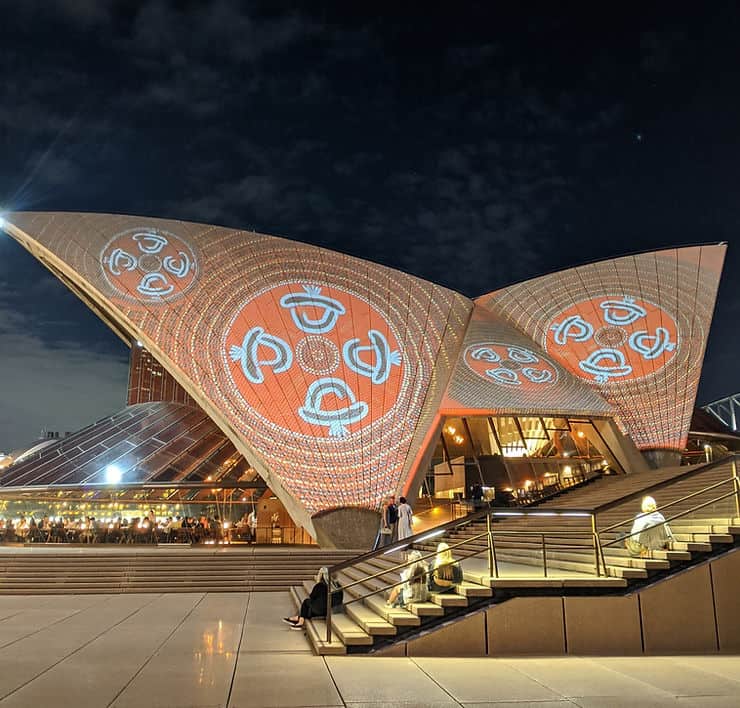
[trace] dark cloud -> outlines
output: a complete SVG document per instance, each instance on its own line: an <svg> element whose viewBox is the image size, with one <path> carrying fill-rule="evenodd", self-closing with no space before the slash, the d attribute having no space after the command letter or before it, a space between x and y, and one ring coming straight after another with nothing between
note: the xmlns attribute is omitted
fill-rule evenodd
<svg viewBox="0 0 740 708"><path fill-rule="evenodd" d="M117 0L1 0L0 61L4 76L0 86L0 203L13 208L64 209L150 214L244 227L300 239L400 268L472 295L540 273L626 252L704 240L732 240L740 217L732 186L740 180L740 102L732 91L739 63L733 50L740 11L726 4L712 13L694 15L643 8L639 14L601 8L531 12L482 2L454 8L403 4L386 13L345 3L311 3L163 0L133 3ZM40 296L48 277L30 260L0 243L0 280L7 284L0 307L23 314L23 325L43 348L74 352L67 330L77 329L85 347L118 372L124 351L93 316L82 325L83 310L58 292L46 300ZM724 287L710 347L701 396L717 397L740 388L740 378L723 373L735 345L733 311L740 299L732 287ZM29 393L37 390L31 371L25 378ZM740 265L731 248L729 273Z"/></svg>
<svg viewBox="0 0 740 708"><path fill-rule="evenodd" d="M70 340L61 340L52 345L37 333L44 325L43 321L33 321L0 304L0 333L2 372L0 394L3 402L0 406L0 450L6 451L30 442L40 435L42 429L58 431L75 431L104 416L124 407L128 367L125 360L100 353L85 347L83 343L73 339L74 333L69 331Z"/></svg>

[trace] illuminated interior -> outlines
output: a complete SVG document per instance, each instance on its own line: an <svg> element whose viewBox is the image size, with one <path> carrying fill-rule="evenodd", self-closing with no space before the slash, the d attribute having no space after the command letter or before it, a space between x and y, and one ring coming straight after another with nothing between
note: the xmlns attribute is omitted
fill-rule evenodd
<svg viewBox="0 0 740 708"><path fill-rule="evenodd" d="M450 416L445 419L432 463L435 492L439 497L468 496L470 487L478 483L501 492L524 493L566 487L584 481L594 474L606 472L619 473L624 471L591 419L543 416L482 416L460 417Z"/></svg>

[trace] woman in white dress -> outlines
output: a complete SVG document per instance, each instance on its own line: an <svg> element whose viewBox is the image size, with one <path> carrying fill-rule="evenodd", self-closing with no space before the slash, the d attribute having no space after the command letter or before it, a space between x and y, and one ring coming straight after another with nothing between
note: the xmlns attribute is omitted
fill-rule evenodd
<svg viewBox="0 0 740 708"><path fill-rule="evenodd" d="M412 526L413 512L405 497L400 497L400 503L398 507L398 540L400 541L413 535Z"/></svg>

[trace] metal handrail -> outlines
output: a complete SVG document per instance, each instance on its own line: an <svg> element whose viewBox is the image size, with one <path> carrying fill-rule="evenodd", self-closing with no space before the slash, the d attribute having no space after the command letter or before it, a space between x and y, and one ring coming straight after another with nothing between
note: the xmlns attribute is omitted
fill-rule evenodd
<svg viewBox="0 0 740 708"><path fill-rule="evenodd" d="M610 542L602 544L604 548L622 542L626 539L650 529L656 528L662 525L683 517L698 510L722 500L732 497L738 498L738 492L735 488L733 491L692 508L686 511L664 519L664 521L645 528L640 531L624 535Z"/></svg>
<svg viewBox="0 0 740 708"><path fill-rule="evenodd" d="M431 534L440 535L449 528L467 525L479 519L482 519L492 511L488 508L445 523L435 527L433 531L429 530L423 531L401 540L386 547L371 550L361 555L344 562L335 565L329 568L330 574L360 562L362 562L372 557L388 553L392 547L398 547L397 550L400 550L407 546L416 542L422 537Z"/></svg>
<svg viewBox="0 0 740 708"><path fill-rule="evenodd" d="M665 509L707 492L715 488L734 481L736 478L733 476L702 489L663 505L659 508ZM621 526L630 521L633 521L636 517L629 517L624 520L605 528L600 529L600 533L605 533ZM647 512L643 514L638 515L640 516L646 516L653 512Z"/></svg>
<svg viewBox="0 0 740 708"><path fill-rule="evenodd" d="M729 454L721 458L700 466L691 468L686 471L668 479L659 482L626 495L617 499L594 508L593 511L598 514L618 506L626 502L646 495L656 490L686 479L706 472L714 468L731 460L737 459L740 455Z"/></svg>
<svg viewBox="0 0 740 708"><path fill-rule="evenodd" d="M497 536L506 538L517 537L539 537L541 542L544 578L548 575L547 558L547 535L571 537L591 537L594 550L596 575L600 577L602 570L606 576L606 568L599 542L598 533L594 532L595 524L592 513L582 510L560 510L556 513L536 510L513 512L497 512L491 509L439 526L432 532L424 532L402 540L400 543L367 553L334 566L328 569L328 592L326 616L326 642L330 644L332 635L332 605L333 579L339 571L369 559L402 550L417 542L442 535L450 529L465 526L485 516L487 523L486 531L474 535L449 545L450 551L467 546L482 538L487 538L486 546L471 553L468 557L474 557L486 552L488 556L489 577L498 577L498 565L495 542ZM501 530L494 533L491 529L491 520L494 515L517 516L554 516L570 514L586 517L590 517L592 530L588 532L566 529L556 531L510 530ZM408 567L419 560L426 561L437 556L436 551L432 551L413 561L405 561L362 577L342 586L342 590L352 588ZM389 589L404 584L404 579L342 602L342 607L382 593ZM570 545L549 541L550 548L569 549Z"/></svg>
<svg viewBox="0 0 740 708"><path fill-rule="evenodd" d="M326 619L326 642L331 643L331 598L332 574L363 561L403 549L428 538L442 535L451 529L463 527L485 517L487 525L486 531L449 546L450 550L467 546L481 538L487 538L486 546L468 556L474 557L484 552L488 553L489 577L498 577L498 570L495 541L497 537L540 536L542 547L543 574L547 578L547 533L562 536L591 536L593 543L596 576L607 575L604 549L642 532L632 533L602 544L601 535L622 525L630 519L599 530L596 523L596 513L621 504L626 500L645 494L650 489L655 489L706 471L733 458L733 476L666 504L663 508L670 507L729 483L733 483L733 491L670 517L664 521L642 530L646 530L688 515L696 511L728 498L735 497L736 505L740 511L740 485L735 460L737 456L728 456L717 462L678 476L626 496L615 502L590 510L561 509L556 512L535 510L497 511L489 508L460 519L454 520L438 527L432 532L422 532L383 549L372 551L329 568L329 590ZM561 516L574 515L590 517L592 529L589 534L567 529L557 531L509 530L491 531L491 521L494 516L512 517L523 516ZM407 561L354 581L345 587L349 589L409 566L415 562L432 558L437 553L431 552L414 561ZM406 581L401 581L341 603L345 606L383 592L389 588L396 587ZM550 548L566 548L567 546L550 542Z"/></svg>

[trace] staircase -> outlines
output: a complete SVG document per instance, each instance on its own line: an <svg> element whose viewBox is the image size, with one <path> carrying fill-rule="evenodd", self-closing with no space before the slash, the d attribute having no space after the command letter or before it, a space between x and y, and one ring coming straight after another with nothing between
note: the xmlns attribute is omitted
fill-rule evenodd
<svg viewBox="0 0 740 708"><path fill-rule="evenodd" d="M47 547L0 549L0 595L20 594L25 595L111 593L233 592L288 590L292 586L314 577L319 567L339 563L357 555L357 551L332 551L313 548L275 548L257 546L243 549L231 548L218 550L194 548L137 548L108 547L77 549Z"/></svg>
<svg viewBox="0 0 740 708"><path fill-rule="evenodd" d="M734 490L732 458L700 467L656 471L615 478L605 478L539 505L534 509L491 509L491 524L498 572L489 573L486 512L442 526L433 539L428 532L412 537L410 547L431 555L440 541L448 542L463 568L463 582L451 593L431 596L429 602L402 608L386 608L385 597L389 587L401 582L399 566L405 562L401 551L362 555L352 564L345 563L332 570L332 577L344 586L344 612L331 617L331 641L327 641L327 630L324 620L307 621L307 636L317 654L365 653L384 648L401 639L415 636L483 606L525 594L586 594L621 593L703 560L709 555L722 552L740 543L740 526ZM643 495L655 496L675 535L671 550L652 551L648 558L631 557L618 536L629 533ZM290 590L297 609L313 585L305 581ZM601 543L597 576L597 554L594 544L592 517ZM691 511L672 522L670 518Z"/></svg>

